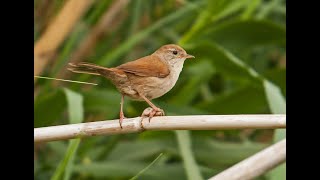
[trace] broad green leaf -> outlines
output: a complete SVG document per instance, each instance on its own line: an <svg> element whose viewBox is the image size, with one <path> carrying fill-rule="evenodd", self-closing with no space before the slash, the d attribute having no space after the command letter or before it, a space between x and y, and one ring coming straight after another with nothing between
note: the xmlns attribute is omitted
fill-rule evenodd
<svg viewBox="0 0 320 180"><path fill-rule="evenodd" d="M121 160L124 161L133 161L155 157L153 156L162 152L166 152L166 150L174 147L174 141L168 141L156 139L155 139L148 141L149 140L130 142L119 142L109 155L107 159L109 161ZM131 149L130 153L128 153L128 149Z"/></svg>
<svg viewBox="0 0 320 180"><path fill-rule="evenodd" d="M58 89L56 90L51 91L53 92L47 92L40 95L35 99L34 108L34 127L40 127L49 126L53 124L56 120L61 117L62 114L66 107L66 102L65 97L62 91Z"/></svg>
<svg viewBox="0 0 320 180"><path fill-rule="evenodd" d="M70 179L73 169L73 164L74 158L81 140L79 139L71 139L73 140L69 140L69 144L65 155L63 159L59 164L56 170L51 178L53 180L58 180L62 179L66 180ZM83 99L81 95L77 93L65 88L64 90L68 104L69 119L71 123L79 123L83 121Z"/></svg>
<svg viewBox="0 0 320 180"><path fill-rule="evenodd" d="M180 150L183 161L185 171L189 180L199 180L203 179L198 166L194 158L193 152L192 151L192 147L190 135L190 132L186 130L182 130L178 131L175 131L177 138L179 149Z"/></svg>
<svg viewBox="0 0 320 180"><path fill-rule="evenodd" d="M199 87L203 84L209 83L208 82L214 72L214 70L211 63L207 61L200 61L200 62L191 66L187 69L186 70L190 72L191 76L191 77L186 84L182 85L180 86L182 86L178 92L175 92L175 96L171 99L170 103L180 105L187 105L197 96L201 89L197 87Z"/></svg>
<svg viewBox="0 0 320 180"><path fill-rule="evenodd" d="M286 95L286 69L274 69L267 71L264 75L265 77L281 89L281 93L282 93L285 99Z"/></svg>
<svg viewBox="0 0 320 180"><path fill-rule="evenodd" d="M108 115L108 117L112 117L118 115L120 108L120 106L121 96L119 92L113 90L103 89L93 89L93 90L86 92L83 93L84 99L84 107L86 111L93 112L103 112L103 113ZM125 101L124 109L128 106L129 102Z"/></svg>
<svg viewBox="0 0 320 180"><path fill-rule="evenodd" d="M264 144L251 142L221 142L213 140L209 137L197 136L193 136L193 143L194 149L194 153L196 158L199 163L208 165L214 167L219 167L226 168L231 165L235 164L241 161L267 147L268 147L268 144Z"/></svg>
<svg viewBox="0 0 320 180"><path fill-rule="evenodd" d="M247 65L242 61L226 49L214 43L206 41L200 44L193 44L192 46L188 46L188 50L189 50L191 54L195 54L193 55L200 58L209 58L217 71L239 80L250 81L256 83L260 83L260 79L262 78L256 71Z"/></svg>
<svg viewBox="0 0 320 180"><path fill-rule="evenodd" d="M269 82L265 81L264 83L265 91L269 104L270 110L271 108L272 113L277 114L286 114L286 103L278 87L273 84ZM279 179L285 179L286 177L286 166L287 165L283 164L278 167L272 171L270 172L271 178L272 179L274 180ZM278 142L286 137L286 130L284 129L279 129L275 131L274 138L274 143Z"/></svg>
<svg viewBox="0 0 320 180"><path fill-rule="evenodd" d="M213 41L234 53L240 53L254 47L274 44L277 45L286 45L286 30L285 26L277 24L273 22L265 20L233 20L223 23L207 28L203 33L199 33L199 35L194 37L194 39L200 42L204 39Z"/></svg>
<svg viewBox="0 0 320 180"><path fill-rule="evenodd" d="M248 85L243 87L237 88L230 92L227 92L219 96L217 96L211 100L202 102L196 105L197 108L205 110L215 114L254 114L265 113L268 111L268 107L264 92L262 88L258 88L252 85Z"/></svg>
<svg viewBox="0 0 320 180"><path fill-rule="evenodd" d="M274 114L286 114L286 104L285 100L282 95L280 89L272 83L268 81L264 80L263 83L267 100L271 111Z"/></svg>
<svg viewBox="0 0 320 180"><path fill-rule="evenodd" d="M285 100L282 95L280 89L272 83L270 82L264 81L264 86L266 95L269 105L270 108L273 114L286 114L286 104ZM270 179L274 180L279 179L286 179L286 164L284 163L275 169L271 171L268 175L270 175ZM278 142L286 137L286 130L284 129L277 129L276 131L275 129L274 139L274 143Z"/></svg>
<svg viewBox="0 0 320 180"><path fill-rule="evenodd" d="M66 88L64 88L64 90L67 100L68 107L69 111L68 110L69 116L69 120L71 124L78 123L82 122L83 120L83 99L82 95L74 92Z"/></svg>
<svg viewBox="0 0 320 180"><path fill-rule="evenodd" d="M271 171L269 172L271 173L267 174L270 180L273 180L286 179L286 163L284 163L280 165Z"/></svg>
<svg viewBox="0 0 320 180"><path fill-rule="evenodd" d="M271 180L286 179L286 163L284 163L280 165L279 166L272 170L267 174L270 178ZM276 129L274 135L273 142L276 143L285 138L286 138L286 129Z"/></svg>

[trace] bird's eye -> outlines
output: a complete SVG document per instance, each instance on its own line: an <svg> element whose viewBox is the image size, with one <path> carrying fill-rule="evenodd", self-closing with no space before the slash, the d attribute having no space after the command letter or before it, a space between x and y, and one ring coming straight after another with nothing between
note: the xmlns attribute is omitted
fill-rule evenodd
<svg viewBox="0 0 320 180"><path fill-rule="evenodd" d="M173 54L176 55L179 53L177 51L173 51Z"/></svg>

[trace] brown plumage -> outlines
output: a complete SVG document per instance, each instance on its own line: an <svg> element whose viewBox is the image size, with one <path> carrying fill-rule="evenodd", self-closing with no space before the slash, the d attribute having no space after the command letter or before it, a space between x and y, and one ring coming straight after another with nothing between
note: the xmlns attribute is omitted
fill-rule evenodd
<svg viewBox="0 0 320 180"><path fill-rule="evenodd" d="M119 66L116 68L122 70L127 73L131 73L137 75L137 76L150 77L148 76L163 78L169 75L170 71L168 67L167 68L167 64L160 60L161 59L157 56L147 56L137 60L126 63Z"/></svg>
<svg viewBox="0 0 320 180"><path fill-rule="evenodd" d="M135 100L144 100L150 105L153 111L146 116L149 116L149 120L155 115L164 115L164 111L152 104L150 100L159 97L163 95L173 88L178 78L183 66L184 60L187 58L195 58L192 56L187 54L185 50L178 46L173 44L168 45L164 45L152 54L141 58L118 66L113 68L108 68L89 63L82 62L74 64L70 63L68 70L77 73L82 73L103 76L111 81L122 94L120 114L120 125L122 129L122 121L124 117L122 107L123 109L123 101L125 95Z"/></svg>

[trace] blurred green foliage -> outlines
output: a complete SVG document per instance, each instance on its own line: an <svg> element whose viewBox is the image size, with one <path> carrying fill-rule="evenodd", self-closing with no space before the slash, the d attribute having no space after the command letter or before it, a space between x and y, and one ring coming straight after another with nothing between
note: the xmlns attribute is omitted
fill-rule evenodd
<svg viewBox="0 0 320 180"><path fill-rule="evenodd" d="M210 114L240 114L285 113L286 77L286 6L284 0L158 0L132 0L125 8L121 22L109 32L100 38L92 52L82 60L105 66L114 66L149 54L162 45L176 42L197 58L184 64L184 69L176 85L168 94L152 101L171 115ZM276 137L273 130L229 130L225 131L147 132L136 134L96 137L79 140L61 141L35 145L35 159L34 174L36 179L131 179L147 166L162 152L163 156L139 175L138 179L206 179L250 156L274 142L285 137L285 131L276 131ZM36 94L34 107L34 127L38 127L118 118L120 105L120 95L109 81L103 78L94 76L74 74L72 79L99 83L99 86L93 86L65 83L57 87L51 80L39 79L35 86ZM42 75L54 78L60 71L66 71L66 64L78 46L107 11L114 0L96 0L86 14L76 25L57 51L51 64L47 67ZM35 16L34 29L34 42L38 40L47 25L59 12L65 1L46 1L34 0L34 11L41 15ZM136 102L126 99L124 109L126 117L139 116L147 104L143 102ZM283 166L257 179L285 179L285 170Z"/></svg>

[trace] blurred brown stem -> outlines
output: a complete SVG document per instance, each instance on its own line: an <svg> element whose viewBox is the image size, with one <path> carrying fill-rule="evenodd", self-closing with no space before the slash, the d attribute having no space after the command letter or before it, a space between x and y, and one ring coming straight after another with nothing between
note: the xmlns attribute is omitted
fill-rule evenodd
<svg viewBox="0 0 320 180"><path fill-rule="evenodd" d="M64 40L72 29L76 23L82 16L90 6L93 0L68 0L63 7L60 12L50 24L43 34L36 43L34 47L34 75L40 75L56 50L59 46ZM36 82L36 79L33 80Z"/></svg>
<svg viewBox="0 0 320 180"><path fill-rule="evenodd" d="M70 64L71 62L73 63L81 61L90 54L95 47L97 43L105 33L109 32L120 23L122 18L121 19L120 13L127 5L129 2L129 0L117 0L113 2L113 3L104 14L97 24L96 24L79 46L77 50L71 55ZM58 78L67 79L69 78L71 74L67 71L64 69L62 69L57 76ZM62 82L55 82L55 84L59 84Z"/></svg>

